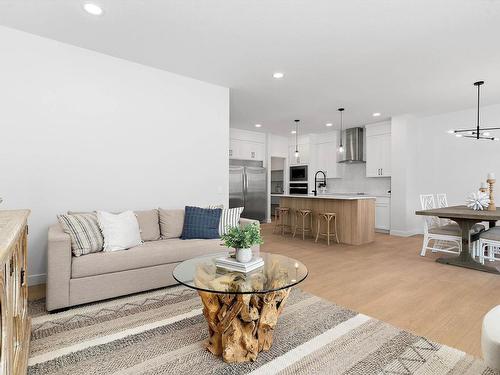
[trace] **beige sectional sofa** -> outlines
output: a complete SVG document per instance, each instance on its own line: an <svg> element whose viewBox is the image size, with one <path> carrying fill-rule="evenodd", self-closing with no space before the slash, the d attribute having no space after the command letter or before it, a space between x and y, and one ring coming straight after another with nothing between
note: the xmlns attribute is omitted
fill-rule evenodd
<svg viewBox="0 0 500 375"><path fill-rule="evenodd" d="M161 221L162 237L156 240L146 241L141 245L127 250L111 252L98 252L76 257L72 255L70 235L64 232L60 224L55 224L49 228L48 237L48 260L46 306L48 311L52 311L86 303L167 286L177 284L172 275L173 268L182 261L198 256L225 251L219 239L181 240L178 228L179 224L183 219L183 210L164 210L164 215L158 217L157 225L159 230ZM151 221L142 228L139 214L137 214L141 232L150 233L157 228L152 228ZM257 221L242 218L239 225L246 225ZM170 233L164 235L167 229ZM167 219L172 225L168 226Z"/></svg>

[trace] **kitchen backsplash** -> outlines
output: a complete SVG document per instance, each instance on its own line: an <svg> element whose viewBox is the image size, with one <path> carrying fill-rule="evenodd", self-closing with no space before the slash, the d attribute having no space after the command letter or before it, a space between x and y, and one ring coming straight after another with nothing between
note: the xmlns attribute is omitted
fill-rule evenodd
<svg viewBox="0 0 500 375"><path fill-rule="evenodd" d="M343 178L327 179L327 189L328 193L348 193L361 192L375 194L386 194L391 188L391 177L384 177L370 178L366 177L366 164L362 163L355 163L353 164L345 164L341 167L345 168Z"/></svg>

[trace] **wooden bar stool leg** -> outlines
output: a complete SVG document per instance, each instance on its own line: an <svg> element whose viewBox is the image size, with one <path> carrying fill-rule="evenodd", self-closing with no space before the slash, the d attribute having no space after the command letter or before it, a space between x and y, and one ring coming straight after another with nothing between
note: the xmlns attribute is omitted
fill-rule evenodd
<svg viewBox="0 0 500 375"><path fill-rule="evenodd" d="M273 234L276 233L277 228L279 232L279 211L275 210L275 225L273 229Z"/></svg>
<svg viewBox="0 0 500 375"><path fill-rule="evenodd" d="M313 225L313 214L312 212L309 214L310 218L310 233L312 238L314 238Z"/></svg>
<svg viewBox="0 0 500 375"><path fill-rule="evenodd" d="M317 230L315 242L316 242L317 244L318 240L320 233L321 218L322 217L318 216L317 221Z"/></svg>
<svg viewBox="0 0 500 375"><path fill-rule="evenodd" d="M330 220L331 220L329 216L326 221L327 223L327 243L329 247L330 244Z"/></svg>
<svg viewBox="0 0 500 375"><path fill-rule="evenodd" d="M306 238L306 216L304 215L302 215L302 240L303 242Z"/></svg>
<svg viewBox="0 0 500 375"><path fill-rule="evenodd" d="M334 217L334 220L335 234L337 244L339 244L339 241L337 233L336 217Z"/></svg>
<svg viewBox="0 0 500 375"><path fill-rule="evenodd" d="M298 218L297 216L298 212L296 212L294 218L295 216L294 229L293 234L293 238L297 237L296 236L297 229L298 225Z"/></svg>

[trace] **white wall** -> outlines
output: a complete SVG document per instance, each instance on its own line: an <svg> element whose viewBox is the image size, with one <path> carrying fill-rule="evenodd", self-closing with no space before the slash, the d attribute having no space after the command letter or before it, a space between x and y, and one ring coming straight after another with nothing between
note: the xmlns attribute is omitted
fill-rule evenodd
<svg viewBox="0 0 500 375"><path fill-rule="evenodd" d="M227 89L6 28L0 27L1 60L0 113L1 132L0 163L1 176L0 195L5 199L1 208L30 208L29 265L30 283L43 282L46 268L46 240L48 226L56 221L56 214L71 210L107 210L144 209L161 207L182 207L186 204L201 205L222 202L228 204L229 89Z"/></svg>
<svg viewBox="0 0 500 375"><path fill-rule="evenodd" d="M288 154L289 148L288 150L289 142L288 137L281 136L269 133L267 133L267 147L268 165L271 165L271 168L268 168L268 192L271 193L273 192L271 181L272 158L283 158L283 169L284 167L283 185L284 193L288 193L288 186L289 180L288 171L289 167ZM272 200L270 194L268 194L267 201L267 222L271 222L271 218L272 214L271 209L271 202Z"/></svg>
<svg viewBox="0 0 500 375"><path fill-rule="evenodd" d="M481 141L469 139L459 139L446 132L450 129L475 127L476 108L426 117L404 116L393 118L392 127L392 215L391 220L393 224L391 232L395 230L410 234L422 231L422 220L413 213L420 208L419 194L440 193L447 193L449 205L464 204L466 195L478 189L481 181L485 181L488 172L494 172L500 176L500 142L492 141ZM492 105L481 108L481 121L484 126L500 126L500 105ZM394 223L400 226L394 228ZM495 134L500 135L499 130Z"/></svg>

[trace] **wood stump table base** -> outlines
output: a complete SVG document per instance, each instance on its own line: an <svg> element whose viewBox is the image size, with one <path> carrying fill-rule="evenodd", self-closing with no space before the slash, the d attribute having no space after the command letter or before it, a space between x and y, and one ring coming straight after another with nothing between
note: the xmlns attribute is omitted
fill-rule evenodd
<svg viewBox="0 0 500 375"><path fill-rule="evenodd" d="M229 363L255 361L259 352L269 350L273 341L273 332L276 326L278 318L282 311L290 292L290 288L264 294L221 294L198 291L204 306L203 312L208 324L209 332L209 337L206 348L215 355L220 356Z"/></svg>

